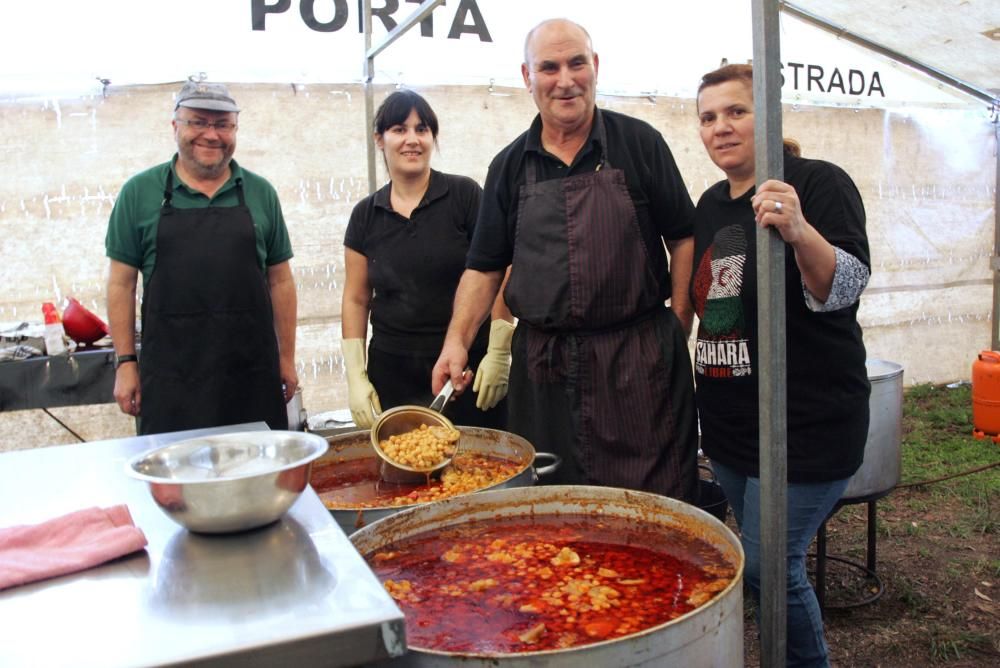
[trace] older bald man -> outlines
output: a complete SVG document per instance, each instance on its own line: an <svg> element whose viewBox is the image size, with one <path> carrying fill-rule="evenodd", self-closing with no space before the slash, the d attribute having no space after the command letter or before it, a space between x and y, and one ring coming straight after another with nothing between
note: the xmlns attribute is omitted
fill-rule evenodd
<svg viewBox="0 0 1000 668"><path fill-rule="evenodd" d="M456 297L453 318L432 380L435 391L449 378L461 388L468 348L510 264L504 298L519 322L513 340L509 395L509 427L542 450L558 453L565 459L555 482L606 485L644 490L692 501L695 495L697 439L692 374L686 342L693 316L687 288L692 268L692 227L694 208L669 149L660 133L643 121L595 106L599 58L584 27L565 19L551 19L536 26L526 37L522 76L539 112L529 129L496 155L489 169L475 234Z"/></svg>

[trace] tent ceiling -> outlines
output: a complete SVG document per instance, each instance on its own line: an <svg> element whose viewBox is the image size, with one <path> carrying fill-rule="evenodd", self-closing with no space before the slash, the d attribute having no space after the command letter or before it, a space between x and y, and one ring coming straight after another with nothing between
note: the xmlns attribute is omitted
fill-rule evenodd
<svg viewBox="0 0 1000 668"><path fill-rule="evenodd" d="M881 2L866 0L792 0L791 4L861 36L901 53L983 90L1000 96L1000 3L996 0L888 0Z"/></svg>

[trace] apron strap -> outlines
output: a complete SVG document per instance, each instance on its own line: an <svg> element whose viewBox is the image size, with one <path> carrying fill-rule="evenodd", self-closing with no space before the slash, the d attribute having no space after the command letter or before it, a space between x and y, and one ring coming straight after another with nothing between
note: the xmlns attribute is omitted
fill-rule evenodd
<svg viewBox="0 0 1000 668"><path fill-rule="evenodd" d="M173 173L173 167L171 166L168 170L161 206L162 212L165 212L173 208L172 207Z"/></svg>
<svg viewBox="0 0 1000 668"><path fill-rule="evenodd" d="M533 186L537 180L537 168L536 166L537 154L526 156L526 161L525 165L526 171L526 186Z"/></svg>
<svg viewBox="0 0 1000 668"><path fill-rule="evenodd" d="M244 195L243 185L243 181L242 177L238 177L235 181L235 185L237 190L239 204L242 208L246 206Z"/></svg>

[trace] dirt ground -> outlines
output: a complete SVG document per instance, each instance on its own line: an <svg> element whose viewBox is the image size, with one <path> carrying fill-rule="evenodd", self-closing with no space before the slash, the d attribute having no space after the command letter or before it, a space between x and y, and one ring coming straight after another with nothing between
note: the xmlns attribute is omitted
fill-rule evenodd
<svg viewBox="0 0 1000 668"><path fill-rule="evenodd" d="M929 485L898 488L877 502L876 571L884 586L884 592L874 603L837 610L833 607L865 600L877 590L876 583L859 570L828 559L826 586L826 635L834 667L898 667L915 668L925 666L974 667L1000 666L1000 534L998 530L1000 499L987 493L972 510L967 501ZM866 561L867 505L844 506L827 524L827 554L846 558L863 565ZM746 666L759 666L757 629L748 606L745 629ZM998 475L998 468L972 475Z"/></svg>

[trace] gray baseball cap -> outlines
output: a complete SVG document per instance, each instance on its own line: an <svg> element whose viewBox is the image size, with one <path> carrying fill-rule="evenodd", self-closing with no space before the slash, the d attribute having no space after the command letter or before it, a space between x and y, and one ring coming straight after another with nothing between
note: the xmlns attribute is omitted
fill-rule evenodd
<svg viewBox="0 0 1000 668"><path fill-rule="evenodd" d="M177 96L175 110L180 107L227 112L239 112L240 110L225 85L220 83L199 82L188 80L183 86Z"/></svg>

